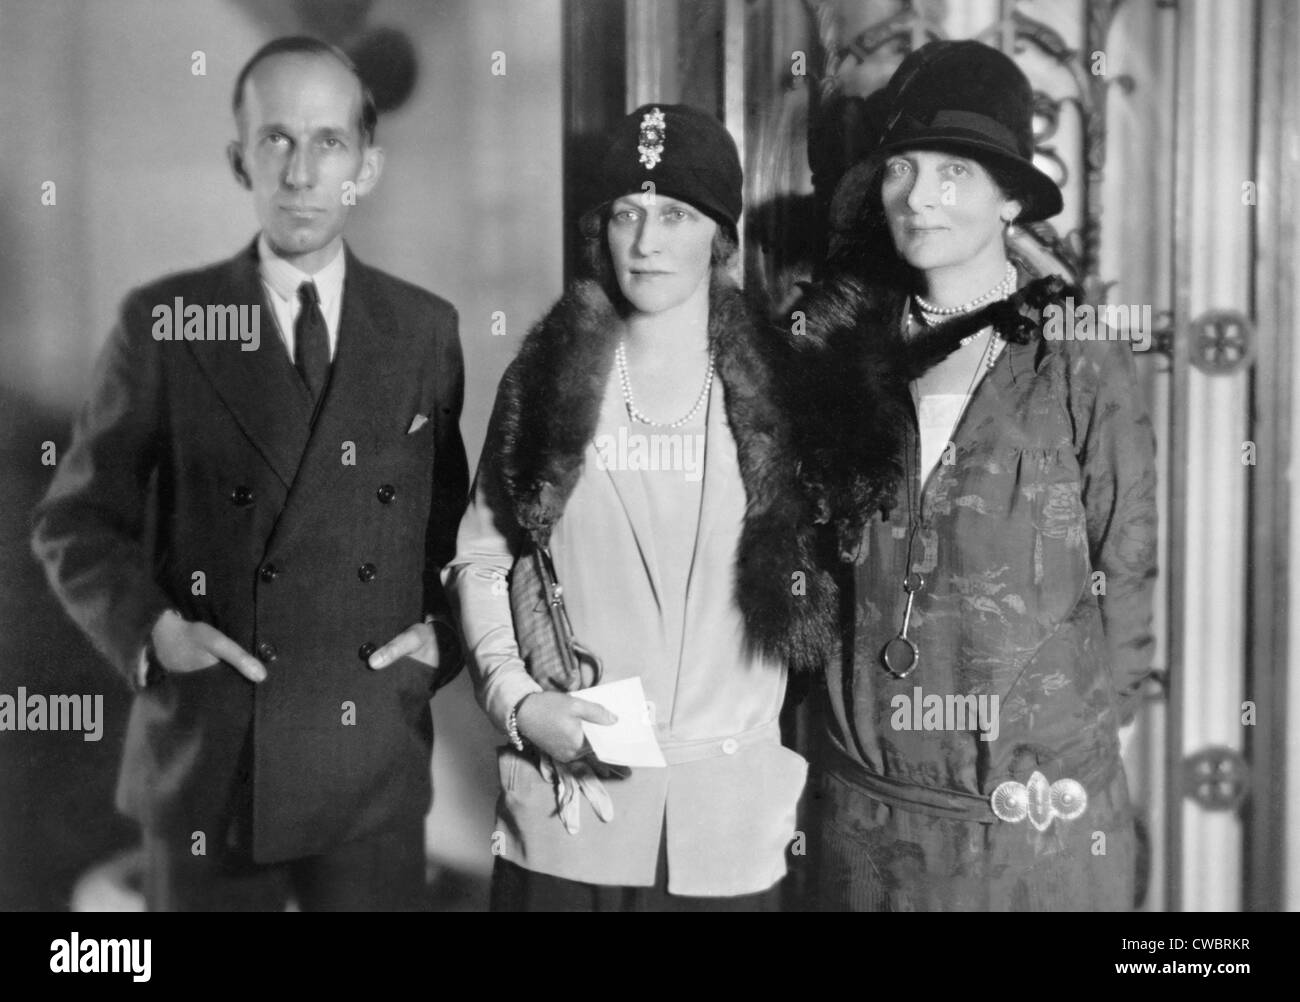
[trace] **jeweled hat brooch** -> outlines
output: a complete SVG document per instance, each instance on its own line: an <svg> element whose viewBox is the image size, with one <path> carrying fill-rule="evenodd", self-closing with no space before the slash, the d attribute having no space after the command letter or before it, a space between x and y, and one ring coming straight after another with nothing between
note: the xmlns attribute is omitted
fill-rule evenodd
<svg viewBox="0 0 1300 1002"><path fill-rule="evenodd" d="M641 122L637 147L640 163L648 170L652 170L661 160L664 150L664 140L666 133L666 126L664 114L658 106L644 114Z"/></svg>
<svg viewBox="0 0 1300 1002"><path fill-rule="evenodd" d="M723 225L734 228L742 210L743 179L738 150L728 131L716 115L687 105L651 102L637 107L618 121L609 132L603 156L580 193L581 213L590 213L624 195L649 191L646 183L652 181L655 194L687 202ZM674 139L671 156L665 156L666 136L670 130Z"/></svg>

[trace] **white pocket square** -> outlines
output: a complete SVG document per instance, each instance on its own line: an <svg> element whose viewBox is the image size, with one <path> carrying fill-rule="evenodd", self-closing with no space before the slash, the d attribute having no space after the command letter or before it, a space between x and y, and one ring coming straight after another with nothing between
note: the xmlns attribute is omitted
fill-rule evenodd
<svg viewBox="0 0 1300 1002"><path fill-rule="evenodd" d="M428 423L428 417L424 414L416 413L407 432L408 435L415 432Z"/></svg>

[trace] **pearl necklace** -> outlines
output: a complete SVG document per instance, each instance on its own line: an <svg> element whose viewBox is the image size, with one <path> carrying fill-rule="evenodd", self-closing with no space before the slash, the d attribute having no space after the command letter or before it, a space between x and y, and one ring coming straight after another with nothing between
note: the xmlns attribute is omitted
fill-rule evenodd
<svg viewBox="0 0 1300 1002"><path fill-rule="evenodd" d="M1001 352L1002 345L991 328L986 328L989 334L989 338L983 358L984 367L989 370L993 368ZM964 339L962 344L966 343L969 339Z"/></svg>
<svg viewBox="0 0 1300 1002"><path fill-rule="evenodd" d="M981 362L976 368L977 373L981 365L985 368L991 370L1000 356L1003 345L990 326L983 329L961 340L960 345L964 346L986 333L990 334L989 339L981 358Z"/></svg>
<svg viewBox="0 0 1300 1002"><path fill-rule="evenodd" d="M642 413L635 405L631 385L625 350L625 343L620 341L616 351L616 359L622 395L630 418L640 423L661 428L678 428L691 421L707 401L715 373L715 354L712 347L709 352L707 372L701 393L688 413L678 420L670 422L660 422L652 419Z"/></svg>
<svg viewBox="0 0 1300 1002"><path fill-rule="evenodd" d="M937 307L918 294L913 296L913 300L926 326L934 326L948 318L970 312L987 303L1005 298L1014 291L1017 275L1013 265L1007 261L1003 280L983 295L955 307ZM963 346L971 342L978 336L978 332L961 340Z"/></svg>
<svg viewBox="0 0 1300 1002"><path fill-rule="evenodd" d="M1013 291L1016 279L1016 271L1011 263L1007 262L1003 280L983 295L955 307L937 307L919 295L913 296L922 312L935 316L952 316L968 312L992 300L1006 297Z"/></svg>

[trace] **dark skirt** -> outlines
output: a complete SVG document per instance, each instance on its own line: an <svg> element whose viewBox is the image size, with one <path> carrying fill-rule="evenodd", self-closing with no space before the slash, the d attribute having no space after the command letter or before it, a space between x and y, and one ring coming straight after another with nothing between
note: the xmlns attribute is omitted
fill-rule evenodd
<svg viewBox="0 0 1300 1002"><path fill-rule="evenodd" d="M817 907L821 910L854 911L1128 911L1134 907L1136 836L1122 768L1108 788L1090 799L1087 811L1073 822L1055 818L1045 832L1038 832L1028 821L984 823L944 818L887 804L830 770L823 776L817 859Z"/></svg>
<svg viewBox="0 0 1300 1002"><path fill-rule="evenodd" d="M669 894L667 888L666 837L661 839L654 886L620 886L591 884L531 871L499 856L495 858L490 897L490 910L496 912L516 911L563 912L717 912L780 911L780 881L767 890L756 894L722 897L698 897Z"/></svg>

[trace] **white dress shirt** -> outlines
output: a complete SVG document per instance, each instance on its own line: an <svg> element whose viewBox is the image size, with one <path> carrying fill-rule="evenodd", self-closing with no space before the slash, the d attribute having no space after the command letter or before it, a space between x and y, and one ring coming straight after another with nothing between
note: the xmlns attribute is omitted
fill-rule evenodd
<svg viewBox="0 0 1300 1002"><path fill-rule="evenodd" d="M259 274L273 311L279 333L292 361L294 357L294 330L301 306L298 296L298 288L305 280L315 282L326 327L331 361L335 358L340 320L342 295L346 266L346 258L341 245L335 258L314 275L308 275L274 252L264 234L258 236Z"/></svg>

